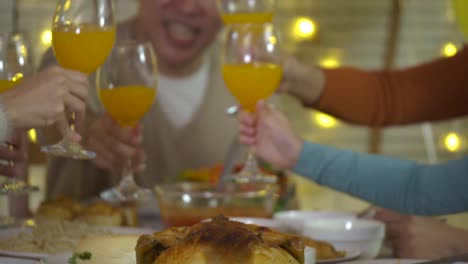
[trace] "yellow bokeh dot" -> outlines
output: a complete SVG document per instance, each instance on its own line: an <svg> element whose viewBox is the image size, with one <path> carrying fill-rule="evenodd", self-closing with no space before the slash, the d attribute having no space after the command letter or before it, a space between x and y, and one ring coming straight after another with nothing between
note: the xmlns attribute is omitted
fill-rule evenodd
<svg viewBox="0 0 468 264"><path fill-rule="evenodd" d="M315 113L314 118L316 123L320 126L324 128L331 128L337 125L337 120L333 117L329 115L322 113L318 112L320 113Z"/></svg>
<svg viewBox="0 0 468 264"><path fill-rule="evenodd" d="M340 66L340 63L338 59L334 58L327 58L320 61L320 66L324 68L330 69L337 68Z"/></svg>
<svg viewBox="0 0 468 264"><path fill-rule="evenodd" d="M30 129L28 132L28 137L30 141L30 142L35 143L37 143L37 134L35 129Z"/></svg>
<svg viewBox="0 0 468 264"><path fill-rule="evenodd" d="M293 27L293 36L299 39L308 39L312 38L316 35L317 31L317 25L312 19L304 17L300 17L295 20Z"/></svg>
<svg viewBox="0 0 468 264"><path fill-rule="evenodd" d="M23 73L19 73L21 72L17 73L10 79L14 82L17 82L21 80L23 77Z"/></svg>
<svg viewBox="0 0 468 264"><path fill-rule="evenodd" d="M48 45L47 46L51 44L52 40L52 34L51 30L44 30L41 35L41 41L44 45Z"/></svg>
<svg viewBox="0 0 468 264"><path fill-rule="evenodd" d="M445 138L445 146L449 151L454 152L458 151L460 147L460 140L459 136L455 133L449 133Z"/></svg>
<svg viewBox="0 0 468 264"><path fill-rule="evenodd" d="M456 55L457 51L458 51L457 46L452 43L448 43L446 44L445 44L442 50L442 54L447 57L450 57Z"/></svg>

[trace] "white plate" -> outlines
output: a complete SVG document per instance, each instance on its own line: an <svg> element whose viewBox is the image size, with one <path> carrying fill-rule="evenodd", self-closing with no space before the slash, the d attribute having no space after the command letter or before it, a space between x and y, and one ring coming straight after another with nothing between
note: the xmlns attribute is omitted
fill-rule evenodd
<svg viewBox="0 0 468 264"><path fill-rule="evenodd" d="M63 253L51 255L42 259L44 260L46 264L64 264L68 263L68 259L72 256L72 253L68 252ZM346 254L346 257L338 259L332 259L320 261L317 261L317 263L321 263L325 264L336 263L340 262L349 261L359 257L360 253L361 252L351 252ZM312 255L307 254L305 257L304 263L307 264L311 263L315 263L315 260L310 259L307 257L315 257L315 253L312 253ZM134 264L135 262L131 261L133 262L125 263L128 264ZM410 263L399 263L402 264L412 264ZM361 263L364 264L372 264L370 263ZM398 264L396 263L387 263L390 264Z"/></svg>
<svg viewBox="0 0 468 264"><path fill-rule="evenodd" d="M103 227L108 230L113 234L119 234L123 235L128 234L149 234L155 232L156 230L145 228L123 227ZM51 254L43 253L28 252L10 251L0 250L0 255L7 256L12 256L32 258L43 259L49 256ZM0 241L6 240L22 232L27 232L31 230L30 228L13 228L11 229L6 229L0 230ZM68 262L64 262L65 264Z"/></svg>
<svg viewBox="0 0 468 264"><path fill-rule="evenodd" d="M293 210L288 211L284 211L275 213L273 218L278 221L290 232L301 234L304 228L305 223L312 222L322 219L351 219L355 218L355 214L350 212L332 211L309 211Z"/></svg>
<svg viewBox="0 0 468 264"><path fill-rule="evenodd" d="M69 259L72 255L72 253L68 252L63 252L65 253L56 254L48 256L44 258L43 257L43 262L45 262L47 264L67 264Z"/></svg>
<svg viewBox="0 0 468 264"><path fill-rule="evenodd" d="M415 259L374 259L370 260L359 260L348 262L346 263L353 264L412 264L422 262L426 261L425 260Z"/></svg>
<svg viewBox="0 0 468 264"><path fill-rule="evenodd" d="M35 258L39 259L47 256L48 254L39 253L27 252L9 251L1 250L0 248L0 255L7 256L31 258ZM23 227L21 228L14 228L4 229L0 230L0 241L8 240L8 239L17 235L24 232L28 232L32 229Z"/></svg>
<svg viewBox="0 0 468 264"><path fill-rule="evenodd" d="M348 251L350 252L346 252L345 256L341 258L330 259L322 260L317 260L317 263L320 264L329 264L342 262L354 260L358 258L361 254L363 252L357 251Z"/></svg>
<svg viewBox="0 0 468 264"><path fill-rule="evenodd" d="M38 261L36 260L18 259L18 258L0 257L0 263L5 264L38 264Z"/></svg>
<svg viewBox="0 0 468 264"><path fill-rule="evenodd" d="M91 257L89 263L95 263L132 264L136 263L135 245L139 236L132 234L133 235L101 236L89 238L80 241L76 248L77 252L91 252ZM49 264L64 264L68 263L68 259L72 256L72 253L64 253L60 254L54 254L44 259L45 262ZM83 261L83 263L88 263L88 261ZM82 263L79 260L78 263Z"/></svg>
<svg viewBox="0 0 468 264"><path fill-rule="evenodd" d="M46 264L67 264L72 254L71 252L63 252L65 253L56 254L48 256L42 259L42 261ZM136 264L136 260L135 256L128 256L125 261L121 261L126 263L124 264ZM78 260L78 263L86 263L85 261L79 262ZM111 259L108 263L113 263Z"/></svg>
<svg viewBox="0 0 468 264"><path fill-rule="evenodd" d="M285 231L283 227L280 222L270 218L264 218L246 217L233 217L229 220L241 222L247 224L252 224L260 226L263 226L282 231Z"/></svg>

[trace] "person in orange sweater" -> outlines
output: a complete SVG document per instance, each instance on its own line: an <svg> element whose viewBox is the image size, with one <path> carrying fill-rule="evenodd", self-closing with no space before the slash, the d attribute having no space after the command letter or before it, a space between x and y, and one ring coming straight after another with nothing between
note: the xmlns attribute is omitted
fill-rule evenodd
<svg viewBox="0 0 468 264"><path fill-rule="evenodd" d="M465 101L468 95L468 48L466 47L454 57L439 59L407 69L390 71L366 71L354 68L342 68L329 70L301 64L294 57L286 57L284 68L285 72L284 79L280 87L280 91L287 92L297 98L307 107L312 107L351 123L364 125L381 127L447 119L468 115L468 105ZM468 236L468 231L455 228L437 219L412 215L408 215L382 209L377 212L376 219L383 221L387 224L387 232L396 256L410 258L433 258L455 254L459 244Z"/></svg>
<svg viewBox="0 0 468 264"><path fill-rule="evenodd" d="M330 114L350 123L372 126L381 126L399 125L429 121L436 121L464 116L468 114L468 105L466 101L468 94L468 46L452 57L439 59L407 69L390 71L366 71L353 68L323 69L299 63L294 57L286 56L284 70L284 79L279 89L296 97L305 105Z"/></svg>

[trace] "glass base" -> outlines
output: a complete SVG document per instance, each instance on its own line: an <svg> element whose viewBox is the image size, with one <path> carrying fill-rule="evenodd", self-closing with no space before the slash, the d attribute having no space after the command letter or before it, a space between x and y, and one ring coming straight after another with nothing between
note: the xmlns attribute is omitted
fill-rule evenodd
<svg viewBox="0 0 468 264"><path fill-rule="evenodd" d="M39 187L30 185L24 181L13 178L6 178L6 179L0 182L0 195L17 194L21 194L34 192L39 191Z"/></svg>
<svg viewBox="0 0 468 264"><path fill-rule="evenodd" d="M137 202L142 202L150 200L153 196L153 192L149 189L140 187L136 185L132 185L130 186L118 186L105 190L100 193L100 197L104 200L113 203L118 203L134 201Z"/></svg>
<svg viewBox="0 0 468 264"><path fill-rule="evenodd" d="M0 216L0 229L5 228L19 228L24 227L31 228L36 226L36 222L35 220L31 218L23 219L16 219L10 216Z"/></svg>
<svg viewBox="0 0 468 264"><path fill-rule="evenodd" d="M81 145L74 141L68 140L64 137L59 143L52 145L41 147L41 151L48 154L61 157L66 157L76 159L94 159L97 155L93 152L83 149Z"/></svg>
<svg viewBox="0 0 468 264"><path fill-rule="evenodd" d="M0 229L3 228L8 228L15 227L17 223L14 218L13 218L9 216L0 216Z"/></svg>

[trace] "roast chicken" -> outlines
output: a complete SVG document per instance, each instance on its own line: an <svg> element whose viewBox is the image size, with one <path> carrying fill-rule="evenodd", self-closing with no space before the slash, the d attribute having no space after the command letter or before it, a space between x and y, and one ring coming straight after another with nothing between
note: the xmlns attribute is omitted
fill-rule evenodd
<svg viewBox="0 0 468 264"><path fill-rule="evenodd" d="M336 252L331 245L294 235L282 233L262 226L250 225L230 220L224 217L220 216L214 218L210 221L197 224L190 227L174 227L153 234L140 236L135 249L136 253L137 264L200 264L212 263L221 264L236 264L240 263L253 264L304 264L304 251L305 245L315 247L318 259L335 258L342 256L341 252Z"/></svg>

